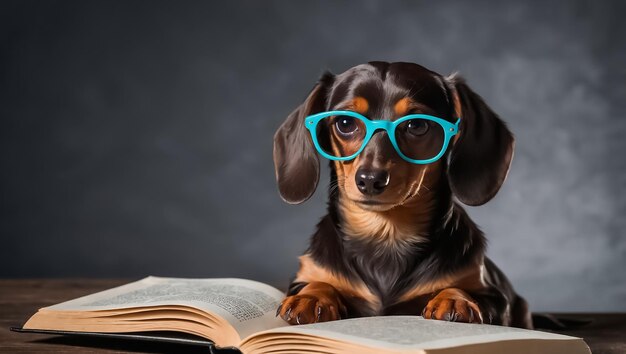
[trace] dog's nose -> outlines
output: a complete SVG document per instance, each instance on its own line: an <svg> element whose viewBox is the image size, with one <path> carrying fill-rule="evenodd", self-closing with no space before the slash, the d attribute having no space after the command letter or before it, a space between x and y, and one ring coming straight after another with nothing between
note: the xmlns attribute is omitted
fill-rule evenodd
<svg viewBox="0 0 626 354"><path fill-rule="evenodd" d="M378 169L376 170L358 169L355 177L356 185L361 192L366 195L376 195L382 193L387 185L389 184L389 175L387 171Z"/></svg>

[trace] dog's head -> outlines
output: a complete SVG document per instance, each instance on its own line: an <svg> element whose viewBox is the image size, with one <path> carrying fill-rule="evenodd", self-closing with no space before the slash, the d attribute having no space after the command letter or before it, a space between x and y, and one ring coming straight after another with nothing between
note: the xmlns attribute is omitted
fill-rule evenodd
<svg viewBox="0 0 626 354"><path fill-rule="evenodd" d="M305 117L319 112L335 110L353 111L371 119L392 121L410 114L425 114L441 118L452 123L461 118L459 133L453 137L443 157L431 164L417 164L409 162L399 156L385 130L377 130L359 155L349 161L333 161L332 165L336 173L339 193L363 209L384 211L412 200L424 188L432 188L444 181L460 202L469 205L481 205L490 200L497 192L506 178L513 154L514 140L506 125L460 77L454 76L446 78L419 65L410 63L372 62L354 67L339 75L324 74L304 102L289 115L274 136L274 158L277 181L281 196L288 203L297 204L306 201L315 191L319 178L319 159L311 137L305 126ZM317 139L339 150L349 148L350 140L341 135L360 129L350 122L334 123L322 128ZM427 150L438 142L433 128L423 124L417 125L404 124L401 128L420 137L434 135L414 148Z"/></svg>

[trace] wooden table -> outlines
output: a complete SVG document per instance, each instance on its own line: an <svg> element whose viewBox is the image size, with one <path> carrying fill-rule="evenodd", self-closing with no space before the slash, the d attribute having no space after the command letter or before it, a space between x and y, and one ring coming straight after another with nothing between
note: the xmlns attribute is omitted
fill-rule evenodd
<svg viewBox="0 0 626 354"><path fill-rule="evenodd" d="M181 353L206 352L206 348L200 348L170 344L160 344L120 340L41 335L10 332L9 327L22 325L26 319L36 312L39 308L130 282L132 280L57 279L59 280L48 279L44 280L0 280L0 352L15 353L46 352L81 353L106 353L123 352L146 353ZM584 338L595 354L626 353L626 313L619 314L559 314L559 316L571 316L594 320L591 324L583 328L559 332L561 333Z"/></svg>

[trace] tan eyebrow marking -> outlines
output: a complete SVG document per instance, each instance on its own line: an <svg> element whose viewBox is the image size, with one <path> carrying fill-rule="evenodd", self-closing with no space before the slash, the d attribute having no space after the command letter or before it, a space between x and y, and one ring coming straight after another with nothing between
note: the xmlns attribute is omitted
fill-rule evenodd
<svg viewBox="0 0 626 354"><path fill-rule="evenodd" d="M409 97L405 97L398 100L394 106L394 111L398 118L406 115L413 111L419 111L413 113L417 113L428 114L432 115L434 113L432 109L425 105L414 101Z"/></svg>
<svg viewBox="0 0 626 354"><path fill-rule="evenodd" d="M399 100L398 100L394 106L394 112L395 112L397 116L404 116L408 112L412 105L413 101L408 97L405 97Z"/></svg>
<svg viewBox="0 0 626 354"><path fill-rule="evenodd" d="M360 96L357 96L345 104L345 109L350 110L351 110L360 114L364 114L368 112L369 106L369 102L364 98Z"/></svg>

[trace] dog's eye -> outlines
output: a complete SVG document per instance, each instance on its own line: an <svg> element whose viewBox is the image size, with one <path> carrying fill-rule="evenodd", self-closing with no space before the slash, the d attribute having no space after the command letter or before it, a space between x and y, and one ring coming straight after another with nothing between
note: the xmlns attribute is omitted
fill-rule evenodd
<svg viewBox="0 0 626 354"><path fill-rule="evenodd" d="M335 119L335 126L338 133L345 136L354 134L359 129L357 124L354 118L346 116L340 116Z"/></svg>
<svg viewBox="0 0 626 354"><path fill-rule="evenodd" d="M409 134L416 136L421 136L425 134L429 130L429 126L427 121L420 119L413 119L415 120L410 120L406 126L406 129Z"/></svg>

